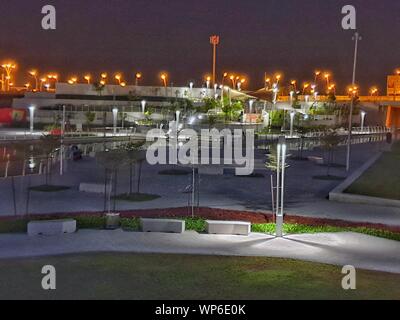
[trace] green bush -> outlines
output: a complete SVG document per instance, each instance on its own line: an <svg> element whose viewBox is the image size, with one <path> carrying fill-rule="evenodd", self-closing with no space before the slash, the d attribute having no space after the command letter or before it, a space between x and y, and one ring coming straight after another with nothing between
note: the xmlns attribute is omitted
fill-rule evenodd
<svg viewBox="0 0 400 320"><path fill-rule="evenodd" d="M77 222L77 228L80 229L102 229L104 228L106 223L106 219L105 217L97 216L82 216L78 217L74 217L70 219L75 219Z"/></svg>
<svg viewBox="0 0 400 320"><path fill-rule="evenodd" d="M30 220L22 219L19 219L15 220L0 220L0 234L5 233L26 233L27 231L27 225L29 221Z"/></svg>
<svg viewBox="0 0 400 320"><path fill-rule="evenodd" d="M206 222L204 219L196 218L187 218L185 219L186 225L186 230L193 231L195 231L201 233L206 231Z"/></svg>
<svg viewBox="0 0 400 320"><path fill-rule="evenodd" d="M140 219L136 218L122 218L121 221L121 226L124 230L133 231L139 231L140 229Z"/></svg>

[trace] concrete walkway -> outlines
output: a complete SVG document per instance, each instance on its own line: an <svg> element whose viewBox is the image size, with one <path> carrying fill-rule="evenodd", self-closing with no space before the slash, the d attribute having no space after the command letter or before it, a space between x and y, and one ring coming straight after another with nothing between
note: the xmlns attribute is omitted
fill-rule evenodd
<svg viewBox="0 0 400 320"><path fill-rule="evenodd" d="M350 265L363 269L396 273L400 273L400 242L377 238L365 235L353 233L308 234L287 236L281 239L268 235L252 233L249 237L235 236L223 236L200 234L193 232L187 232L181 235L177 234L143 233L138 232L82 230L74 234L55 237L29 237L23 234L10 234L0 235L0 259L48 256L95 252L121 252L144 253L185 254L231 256L252 256L286 258L343 266Z"/></svg>

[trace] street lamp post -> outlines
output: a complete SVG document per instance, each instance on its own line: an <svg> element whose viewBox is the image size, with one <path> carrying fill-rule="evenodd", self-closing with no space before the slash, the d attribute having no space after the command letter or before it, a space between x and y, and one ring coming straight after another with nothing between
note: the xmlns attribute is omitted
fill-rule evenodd
<svg viewBox="0 0 400 320"><path fill-rule="evenodd" d="M361 133L365 132L364 131L365 121L366 116L366 112L364 111L362 111L361 114Z"/></svg>
<svg viewBox="0 0 400 320"><path fill-rule="evenodd" d="M34 118L35 108L36 110L35 106L31 106L29 107L30 119L30 133L32 136L34 129Z"/></svg>
<svg viewBox="0 0 400 320"><path fill-rule="evenodd" d="M276 188L277 192L276 197L276 237L282 237L283 235L284 209L284 202L285 180L286 158L286 151L287 147L286 144L286 140L284 136L280 136L277 148L277 184Z"/></svg>
<svg viewBox="0 0 400 320"><path fill-rule="evenodd" d="M220 42L220 38L218 35L214 35L210 37L210 43L213 47L213 66L212 83L213 85L216 84L216 68L217 50L217 46L218 46Z"/></svg>
<svg viewBox="0 0 400 320"><path fill-rule="evenodd" d="M252 114L253 112L253 106L255 101L252 99L250 100L249 101L249 113Z"/></svg>
<svg viewBox="0 0 400 320"><path fill-rule="evenodd" d="M35 80L35 91L38 91L39 89L39 85L38 72L35 70L33 70L29 72L29 76L30 74Z"/></svg>
<svg viewBox="0 0 400 320"><path fill-rule="evenodd" d="M347 173L348 171L349 173L350 169L351 149L352 131L353 113L354 107L354 102L355 96L353 96L351 100L350 106L349 119L348 137L347 146L346 168ZM358 47L358 43L361 39L361 37L357 31L352 39L355 41L354 61L353 66L353 71L352 84L353 88L355 86L356 74L357 63Z"/></svg>
<svg viewBox="0 0 400 320"><path fill-rule="evenodd" d="M294 111L290 113L290 137L292 138L294 135L294 119L296 114Z"/></svg>
<svg viewBox="0 0 400 320"><path fill-rule="evenodd" d="M67 106L63 105L62 109L62 115L61 134L61 138L60 157L60 175L61 177L64 173L64 144L65 130L66 112L66 107Z"/></svg>
<svg viewBox="0 0 400 320"><path fill-rule="evenodd" d="M141 103L142 109L142 113L145 114L146 110L146 105L147 103L144 99Z"/></svg>
<svg viewBox="0 0 400 320"><path fill-rule="evenodd" d="M8 91L10 90L11 74L14 69L16 69L16 65L12 63L6 63L0 66L5 70L6 74L6 88L4 88Z"/></svg>
<svg viewBox="0 0 400 320"><path fill-rule="evenodd" d="M119 110L116 108L114 108L113 111L113 133L115 137L117 133L117 128L118 114Z"/></svg>
<svg viewBox="0 0 400 320"><path fill-rule="evenodd" d="M142 73L138 72L137 74L136 72L135 79L135 86L138 86L139 84L139 82L142 78Z"/></svg>

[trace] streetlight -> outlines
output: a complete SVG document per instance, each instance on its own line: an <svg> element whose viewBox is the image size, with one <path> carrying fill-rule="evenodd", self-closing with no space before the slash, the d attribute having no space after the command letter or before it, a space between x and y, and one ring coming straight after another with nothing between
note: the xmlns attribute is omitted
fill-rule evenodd
<svg viewBox="0 0 400 320"><path fill-rule="evenodd" d="M267 91L270 87L271 83L271 79L268 77L266 77L265 80L265 90Z"/></svg>
<svg viewBox="0 0 400 320"><path fill-rule="evenodd" d="M303 86L303 90L302 94L304 95L306 91L309 86L308 82L307 84L306 82Z"/></svg>
<svg viewBox="0 0 400 320"><path fill-rule="evenodd" d="M280 74L277 74L276 77L276 82L278 86L279 84L279 83L282 77Z"/></svg>
<svg viewBox="0 0 400 320"><path fill-rule="evenodd" d="M108 77L107 73L102 73L101 75L101 79L100 83L103 85L107 84L106 83L107 77Z"/></svg>
<svg viewBox="0 0 400 320"><path fill-rule="evenodd" d="M347 147L346 169L348 173L350 170L351 147L352 131L352 123L353 115L354 103L355 95L351 100L349 118L348 140ZM356 74L357 63L358 47L358 43L361 39L361 37L357 31L353 37L353 41L355 41L354 60L353 66L353 70L352 85L355 86Z"/></svg>
<svg viewBox="0 0 400 320"><path fill-rule="evenodd" d="M366 116L367 113L365 111L361 111L361 133L363 133L365 124L365 120Z"/></svg>
<svg viewBox="0 0 400 320"><path fill-rule="evenodd" d="M138 86L139 84L139 82L142 78L142 73L138 72L137 74L136 72L135 79L135 85Z"/></svg>
<svg viewBox="0 0 400 320"><path fill-rule="evenodd" d="M213 47L213 70L212 79L213 85L216 84L216 73L217 47L219 45L220 41L220 37L218 35L214 35L210 37L210 43Z"/></svg>
<svg viewBox="0 0 400 320"><path fill-rule="evenodd" d="M314 84L317 85L318 78L321 74L321 71L318 70L314 72Z"/></svg>
<svg viewBox="0 0 400 320"><path fill-rule="evenodd" d="M255 100L251 99L250 101L249 99L249 113L252 114L253 112L253 107Z"/></svg>
<svg viewBox="0 0 400 320"><path fill-rule="evenodd" d="M232 83L232 87L235 88L236 86L235 77L236 76L232 75L231 74L230 79Z"/></svg>
<svg viewBox="0 0 400 320"><path fill-rule="evenodd" d="M117 133L117 126L118 114L119 110L116 108L115 108L112 110L113 114L113 131L115 137Z"/></svg>
<svg viewBox="0 0 400 320"><path fill-rule="evenodd" d="M47 80L46 78L41 78L40 81L40 90L41 92L43 87L44 89L44 86Z"/></svg>
<svg viewBox="0 0 400 320"><path fill-rule="evenodd" d="M292 138L294 134L294 121L296 113L293 110L290 114L290 137Z"/></svg>
<svg viewBox="0 0 400 320"><path fill-rule="evenodd" d="M29 75L33 77L35 80L35 91L38 91L39 90L39 86L38 73L36 70L31 70L29 73Z"/></svg>
<svg viewBox="0 0 400 320"><path fill-rule="evenodd" d="M89 85L91 81L91 77L88 73L88 75L85 75L84 79L86 80Z"/></svg>
<svg viewBox="0 0 400 320"><path fill-rule="evenodd" d="M286 152L287 148L286 144L286 140L284 136L280 136L277 148L277 184L276 191L277 189L276 202L276 237L282 237L283 235L284 209L284 203L285 181L286 157Z"/></svg>
<svg viewBox="0 0 400 320"><path fill-rule="evenodd" d="M246 83L246 79L244 78L243 77L237 85L238 85L238 91L241 91L242 90L242 86Z"/></svg>
<svg viewBox="0 0 400 320"><path fill-rule="evenodd" d="M297 91L297 81L296 80L292 80L291 83L291 84L293 87L294 91Z"/></svg>
<svg viewBox="0 0 400 320"><path fill-rule="evenodd" d="M167 88L167 81L168 77L166 73L162 73L161 75L161 79L165 88Z"/></svg>
<svg viewBox="0 0 400 320"><path fill-rule="evenodd" d="M212 77L208 76L206 78L206 83L207 89L210 89L211 78Z"/></svg>
<svg viewBox="0 0 400 320"><path fill-rule="evenodd" d="M117 80L119 85L121 84L122 75L118 73L118 74L115 75L115 79Z"/></svg>
<svg viewBox="0 0 400 320"><path fill-rule="evenodd" d="M27 109L29 109L30 117L30 133L32 136L34 129L34 115L36 107L35 106L31 106Z"/></svg>
<svg viewBox="0 0 400 320"><path fill-rule="evenodd" d="M330 74L329 73L325 73L324 75L324 79L325 78L327 82L327 87L329 91L330 81Z"/></svg>
<svg viewBox="0 0 400 320"><path fill-rule="evenodd" d="M224 86L225 79L228 77L228 73L225 72L223 75L222 80L222 86Z"/></svg>
<svg viewBox="0 0 400 320"><path fill-rule="evenodd" d="M146 110L146 106L147 102L144 100L142 100L141 103L142 108L142 112L144 115Z"/></svg>
<svg viewBox="0 0 400 320"><path fill-rule="evenodd" d="M16 70L16 65L13 63L9 62L1 65L1 66L6 72L6 90L9 91L10 89L10 84L12 72L15 68Z"/></svg>

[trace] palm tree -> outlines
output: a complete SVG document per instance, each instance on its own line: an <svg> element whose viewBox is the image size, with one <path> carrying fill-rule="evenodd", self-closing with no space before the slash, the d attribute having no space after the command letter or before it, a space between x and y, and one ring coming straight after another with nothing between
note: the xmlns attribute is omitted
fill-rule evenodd
<svg viewBox="0 0 400 320"><path fill-rule="evenodd" d="M40 140L40 149L44 154L46 158L46 164L45 185L48 186L52 171L52 167L51 160L55 150L61 145L60 137L52 135L43 135Z"/></svg>
<svg viewBox="0 0 400 320"><path fill-rule="evenodd" d="M330 171L332 164L334 156L334 152L338 146L342 141L342 137L338 135L336 131L334 130L328 130L323 136L321 140L322 146L328 153L327 174L327 176L330 176Z"/></svg>
<svg viewBox="0 0 400 320"><path fill-rule="evenodd" d="M134 172L137 164L139 164L139 170L137 187L137 191L138 195L140 192L141 174L142 164L143 160L144 162L145 156L144 152L145 148L144 146L145 144L144 140L139 142L132 142L122 147L122 150L126 151L126 157L127 155L126 161L130 167L130 181L129 194L132 195L133 193L133 182Z"/></svg>
<svg viewBox="0 0 400 320"><path fill-rule="evenodd" d="M87 127L87 131L90 131L90 125L95 121L96 117L96 113L89 111L85 113Z"/></svg>
<svg viewBox="0 0 400 320"><path fill-rule="evenodd" d="M105 87L105 85L101 83L97 82L93 84L93 89L97 92L99 96L102 96L102 92L104 91Z"/></svg>
<svg viewBox="0 0 400 320"><path fill-rule="evenodd" d="M118 169L122 166L126 164L127 155L125 150L112 150L114 151L103 152L97 153L96 156L98 163L105 168L105 195L104 202L106 208L106 203L108 199L108 212L111 213L111 198L112 188L114 188L114 200L113 207L115 213L116 207L116 201L118 181ZM110 185L109 190L106 186ZM108 196L106 195L108 190Z"/></svg>

